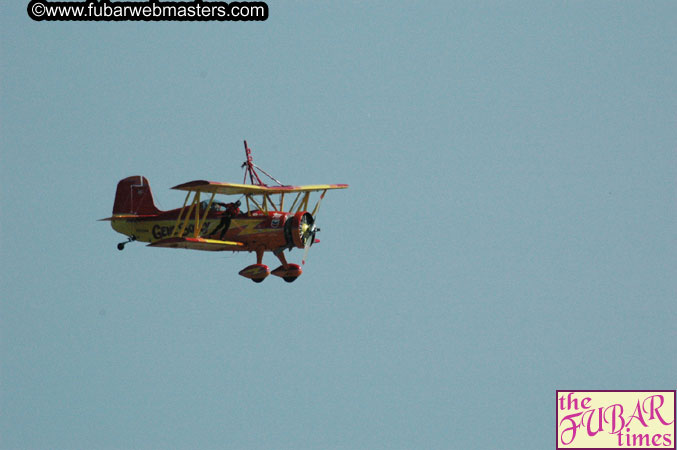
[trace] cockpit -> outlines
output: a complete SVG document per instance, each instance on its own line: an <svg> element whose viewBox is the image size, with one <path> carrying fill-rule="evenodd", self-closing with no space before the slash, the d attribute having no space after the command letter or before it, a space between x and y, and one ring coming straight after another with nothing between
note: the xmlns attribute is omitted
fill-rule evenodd
<svg viewBox="0 0 677 450"><path fill-rule="evenodd" d="M239 209L237 208L241 202L232 203L228 204L221 202L217 202L215 201L211 203L210 212L223 213L227 212L230 206L231 210L231 214L233 214L233 208L235 208L237 214L239 214ZM203 212L208 206L210 201L200 201L200 208Z"/></svg>

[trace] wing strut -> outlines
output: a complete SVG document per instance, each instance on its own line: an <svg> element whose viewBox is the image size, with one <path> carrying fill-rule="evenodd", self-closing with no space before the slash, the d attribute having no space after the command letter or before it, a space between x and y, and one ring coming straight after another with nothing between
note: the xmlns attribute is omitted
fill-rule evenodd
<svg viewBox="0 0 677 450"><path fill-rule="evenodd" d="M184 233L188 226L190 221L194 220L193 238L198 238L200 235L216 193L212 193L201 218L200 215L200 193L199 189L194 191L189 191L174 226L170 237L184 237ZM195 192L190 204L188 202L191 192ZM184 217L184 211L187 211L185 215Z"/></svg>

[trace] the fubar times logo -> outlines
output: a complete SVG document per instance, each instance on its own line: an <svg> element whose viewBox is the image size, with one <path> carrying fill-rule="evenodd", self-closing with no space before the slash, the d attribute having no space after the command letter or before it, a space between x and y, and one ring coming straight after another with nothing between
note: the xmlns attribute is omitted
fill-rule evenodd
<svg viewBox="0 0 677 450"><path fill-rule="evenodd" d="M652 449L675 450L677 425L675 420L676 412L675 391L616 391L604 390L578 391L556 390L557 450L572 449L585 449L612 450L621 449Z"/></svg>

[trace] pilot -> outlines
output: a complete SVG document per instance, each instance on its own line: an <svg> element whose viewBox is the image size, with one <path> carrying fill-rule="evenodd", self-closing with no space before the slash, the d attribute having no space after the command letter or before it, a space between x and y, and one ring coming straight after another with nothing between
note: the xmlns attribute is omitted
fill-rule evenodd
<svg viewBox="0 0 677 450"><path fill-rule="evenodd" d="M226 204L226 210L221 219L221 222L217 226L211 233L213 236L217 231L221 230L219 239L223 240L229 228L231 222L231 218L240 214L241 214L239 207L241 204L240 200L235 201L237 202Z"/></svg>
<svg viewBox="0 0 677 450"><path fill-rule="evenodd" d="M226 214L228 214L232 217L236 216L242 213L241 212L239 208L241 204L240 200L235 201L237 202L227 204L226 207Z"/></svg>

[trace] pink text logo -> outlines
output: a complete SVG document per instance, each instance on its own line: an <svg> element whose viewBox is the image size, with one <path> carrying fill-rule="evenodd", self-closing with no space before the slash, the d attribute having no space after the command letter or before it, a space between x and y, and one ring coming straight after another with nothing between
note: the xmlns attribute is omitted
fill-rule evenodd
<svg viewBox="0 0 677 450"><path fill-rule="evenodd" d="M574 391L556 390L557 449L599 449L604 450L633 448L676 450L675 391Z"/></svg>

